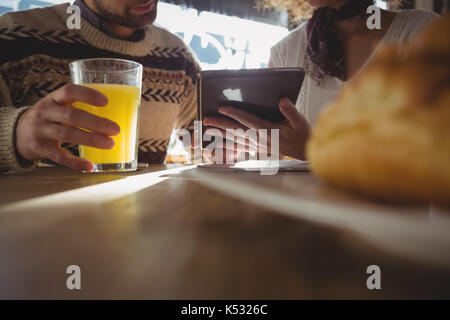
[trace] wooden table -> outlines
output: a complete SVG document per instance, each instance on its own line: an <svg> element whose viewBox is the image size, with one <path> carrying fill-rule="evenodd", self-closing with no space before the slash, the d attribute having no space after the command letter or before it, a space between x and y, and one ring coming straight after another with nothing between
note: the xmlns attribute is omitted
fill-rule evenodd
<svg viewBox="0 0 450 320"><path fill-rule="evenodd" d="M147 169L131 174L83 174L61 168L39 168L27 173L0 176L0 298L58 298L225 299L398 298L450 298L450 227L448 208L384 204L334 189L307 172L282 172L274 176L262 176L256 172L225 172L189 167L151 166ZM68 290L66 267L77 264L81 269L81 290ZM381 290L368 290L366 268L377 264L381 269Z"/></svg>

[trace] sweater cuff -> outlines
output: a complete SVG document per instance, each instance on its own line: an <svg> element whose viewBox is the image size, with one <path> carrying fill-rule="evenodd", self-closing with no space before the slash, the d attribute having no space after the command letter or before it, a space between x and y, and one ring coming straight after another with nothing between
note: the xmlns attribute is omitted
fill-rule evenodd
<svg viewBox="0 0 450 320"><path fill-rule="evenodd" d="M19 171L23 171L31 168L34 166L34 162L23 159L18 155L15 144L15 131L18 119L29 107L16 108L10 107L4 107L0 109L0 172Z"/></svg>

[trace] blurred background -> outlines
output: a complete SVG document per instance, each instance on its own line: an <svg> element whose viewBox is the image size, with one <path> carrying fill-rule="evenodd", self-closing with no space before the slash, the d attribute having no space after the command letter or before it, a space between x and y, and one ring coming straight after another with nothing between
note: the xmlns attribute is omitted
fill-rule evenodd
<svg viewBox="0 0 450 320"><path fill-rule="evenodd" d="M289 30L301 23L284 10L266 9L257 8L256 0L160 0L158 16L156 23L181 36L196 54L203 70L224 69L259 68L266 67L269 59L270 47L287 35ZM0 0L0 15L9 11L23 10L67 2L66 0ZM407 0L402 3L402 8L420 8L440 12L448 8L450 0ZM384 8L388 7L385 1L377 1L380 6Z"/></svg>

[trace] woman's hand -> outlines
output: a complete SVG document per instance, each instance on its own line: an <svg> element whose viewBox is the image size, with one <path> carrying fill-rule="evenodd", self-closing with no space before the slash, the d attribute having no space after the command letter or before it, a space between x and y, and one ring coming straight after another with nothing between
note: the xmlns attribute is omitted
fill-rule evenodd
<svg viewBox="0 0 450 320"><path fill-rule="evenodd" d="M279 103L280 112L287 118L284 122L277 123L261 119L254 115L236 108L230 107L220 107L219 112L229 118L208 117L204 119L203 124L205 126L219 129L222 133L222 137L226 137L226 129L241 129L245 132L249 129L254 129L257 135L259 129L268 129L267 143L258 137L255 139L245 135L240 143L229 144L217 145L217 148L223 147L224 150L232 151L235 156L239 152L258 152L262 150L267 151L271 151L271 146L270 129L279 129L279 150L277 150L280 157L287 156L298 159L305 159L305 145L310 133L310 126L303 116L297 111L293 103L287 98L282 98ZM232 150L228 150L231 145Z"/></svg>

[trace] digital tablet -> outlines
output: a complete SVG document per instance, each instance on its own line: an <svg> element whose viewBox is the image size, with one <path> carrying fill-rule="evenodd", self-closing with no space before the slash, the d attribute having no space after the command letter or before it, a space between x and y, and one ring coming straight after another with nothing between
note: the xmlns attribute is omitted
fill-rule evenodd
<svg viewBox="0 0 450 320"><path fill-rule="evenodd" d="M198 95L198 115L200 121L209 116L225 117L217 112L220 106L230 106L238 108L253 114L263 119L278 122L285 120L279 109L278 105L281 98L286 97L295 103L299 95L305 74L303 69L297 68L270 68L266 69L244 70L225 70L203 71L199 72Z"/></svg>

